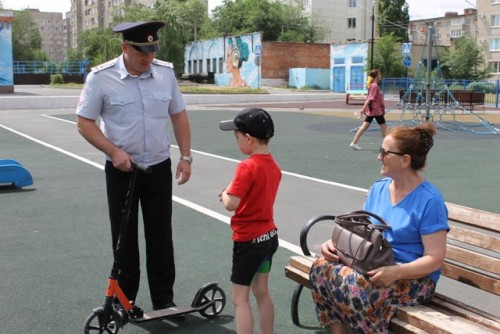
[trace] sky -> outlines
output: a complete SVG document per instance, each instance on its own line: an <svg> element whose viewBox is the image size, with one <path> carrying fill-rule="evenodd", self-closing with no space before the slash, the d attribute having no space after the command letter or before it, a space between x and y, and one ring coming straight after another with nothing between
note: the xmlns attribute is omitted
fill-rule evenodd
<svg viewBox="0 0 500 334"><path fill-rule="evenodd" d="M462 15L464 8L473 7L464 0L405 0L409 4L410 14L410 19L420 19L444 16L445 11L455 11ZM38 9L41 11L54 12L60 12L64 13L70 10L70 0L0 0L4 8L17 10L29 8ZM223 0L209 0L209 9L212 9L216 6L222 4ZM475 0L468 1L475 4ZM334 2L339 0L330 0Z"/></svg>

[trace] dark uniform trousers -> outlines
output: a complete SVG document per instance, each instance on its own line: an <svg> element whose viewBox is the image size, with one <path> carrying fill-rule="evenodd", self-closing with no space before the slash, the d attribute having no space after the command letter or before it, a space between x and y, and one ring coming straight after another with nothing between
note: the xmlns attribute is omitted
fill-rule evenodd
<svg viewBox="0 0 500 334"><path fill-rule="evenodd" d="M167 160L152 167L152 174L138 173L131 208L130 217L126 232L126 237L120 242L123 249L121 264L121 269L118 281L121 288L129 300L135 301L138 292L140 279L140 264L138 230L138 210L140 202L143 220L146 250L146 265L151 298L153 305L162 305L173 302L173 286L175 278L175 271L171 216L172 218L172 182L171 159ZM121 171L113 167L112 163L107 161L105 168L108 203L112 234L113 249L115 249L119 234L131 173Z"/></svg>

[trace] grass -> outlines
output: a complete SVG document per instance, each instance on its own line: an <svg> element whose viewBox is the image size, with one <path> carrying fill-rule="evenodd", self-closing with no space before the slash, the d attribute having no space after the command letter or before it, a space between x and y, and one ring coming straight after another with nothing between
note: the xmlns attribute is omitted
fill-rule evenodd
<svg viewBox="0 0 500 334"><path fill-rule="evenodd" d="M268 94L268 91L264 89L260 89L243 87L223 87L212 85L182 85L181 83L180 88L181 92L187 94L191 93L194 94Z"/></svg>
<svg viewBox="0 0 500 334"><path fill-rule="evenodd" d="M180 84L180 89L182 93L187 94L268 94L269 92L265 89L261 89L242 87L223 87L212 85L207 85L187 84L189 85ZM63 84L50 84L50 87L65 88L82 88L84 84L74 83L65 83Z"/></svg>

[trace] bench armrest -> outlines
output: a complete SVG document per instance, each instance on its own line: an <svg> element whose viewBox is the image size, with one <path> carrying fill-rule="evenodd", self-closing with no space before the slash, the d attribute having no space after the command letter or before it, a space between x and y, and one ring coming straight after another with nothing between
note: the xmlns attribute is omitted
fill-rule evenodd
<svg viewBox="0 0 500 334"><path fill-rule="evenodd" d="M307 256L311 256L311 255L307 242L307 236L310 229L317 223L324 220L330 220L334 221L335 220L335 216L331 215L320 215L309 220L304 226L301 231L300 236L300 244L303 254Z"/></svg>

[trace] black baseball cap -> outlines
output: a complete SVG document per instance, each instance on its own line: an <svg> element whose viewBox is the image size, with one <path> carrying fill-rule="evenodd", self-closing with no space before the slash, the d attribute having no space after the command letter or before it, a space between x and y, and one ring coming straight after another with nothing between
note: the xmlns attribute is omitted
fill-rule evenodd
<svg viewBox="0 0 500 334"><path fill-rule="evenodd" d="M132 46L140 52L149 53L158 51L158 30L166 24L160 21L147 22L139 21L137 22L132 22L120 23L113 28L113 32L118 33L122 33L124 43Z"/></svg>
<svg viewBox="0 0 500 334"><path fill-rule="evenodd" d="M237 130L260 139L268 139L274 136L274 124L268 112L263 109L257 108L246 108L239 113L233 120L227 120L219 122L219 129L226 131Z"/></svg>

